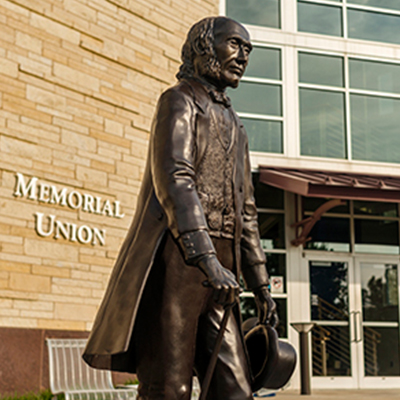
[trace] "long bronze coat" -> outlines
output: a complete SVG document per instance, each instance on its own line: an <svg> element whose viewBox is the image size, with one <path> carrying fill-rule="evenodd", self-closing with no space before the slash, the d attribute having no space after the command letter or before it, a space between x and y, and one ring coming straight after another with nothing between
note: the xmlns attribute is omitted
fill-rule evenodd
<svg viewBox="0 0 400 400"><path fill-rule="evenodd" d="M213 102L204 86L195 80L184 80L161 95L152 126L148 160L138 201L136 213L115 265L104 297L94 323L83 358L93 367L130 372L135 372L135 362L130 347L135 319L143 291L158 247L168 228L176 239L183 233L207 228L206 219L196 191L196 169L206 149L208 134L213 127L211 121L211 114L219 105ZM236 221L235 236L235 248L237 264L237 271L246 270L246 276L257 275L264 268L265 256L260 246L259 239L256 208L254 203L248 149L247 136L241 122L235 113L236 122L234 130L234 138L237 142L237 153L234 171L234 186Z"/></svg>

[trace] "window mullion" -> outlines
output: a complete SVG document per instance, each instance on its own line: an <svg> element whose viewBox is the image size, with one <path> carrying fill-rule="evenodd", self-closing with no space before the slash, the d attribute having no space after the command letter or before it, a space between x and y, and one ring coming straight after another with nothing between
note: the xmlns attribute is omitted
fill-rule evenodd
<svg viewBox="0 0 400 400"><path fill-rule="evenodd" d="M348 39L348 26L347 11L347 7L346 5L347 1L345 0L343 0L342 9L342 18L343 28L342 26L343 32L342 31L344 39Z"/></svg>
<svg viewBox="0 0 400 400"><path fill-rule="evenodd" d="M351 128L351 117L350 95L349 88L350 84L349 79L349 68L348 57L349 56L345 55L344 60L344 74L345 74L344 78L345 82L345 109L346 127L346 131L347 153L347 158L350 162L352 159L352 151Z"/></svg>

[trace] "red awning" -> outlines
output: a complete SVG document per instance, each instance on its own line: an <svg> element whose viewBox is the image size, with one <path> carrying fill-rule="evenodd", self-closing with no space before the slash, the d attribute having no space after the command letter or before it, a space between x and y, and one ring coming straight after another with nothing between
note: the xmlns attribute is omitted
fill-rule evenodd
<svg viewBox="0 0 400 400"><path fill-rule="evenodd" d="M309 170L301 169L278 168L266 166L260 166L260 182L285 190L305 196L314 197L365 200L367 201L400 202L400 177L392 177L376 175L370 175Z"/></svg>

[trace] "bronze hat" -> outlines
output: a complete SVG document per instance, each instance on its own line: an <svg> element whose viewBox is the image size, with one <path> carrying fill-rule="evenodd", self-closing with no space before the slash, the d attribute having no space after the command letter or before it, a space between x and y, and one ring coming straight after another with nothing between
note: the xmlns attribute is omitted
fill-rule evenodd
<svg viewBox="0 0 400 400"><path fill-rule="evenodd" d="M258 323L258 318L250 318L243 323L243 330L245 334L245 342L249 357L252 372L254 379L252 385L252 389L254 393L262 388L273 389L280 389L288 382L292 375L295 368L297 356L293 347L290 343L278 339L278 335L275 329L268 325Z"/></svg>

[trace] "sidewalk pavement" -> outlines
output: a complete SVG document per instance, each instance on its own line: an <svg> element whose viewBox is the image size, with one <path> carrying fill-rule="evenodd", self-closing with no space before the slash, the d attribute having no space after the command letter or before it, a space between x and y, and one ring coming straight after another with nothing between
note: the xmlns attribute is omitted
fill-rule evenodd
<svg viewBox="0 0 400 400"><path fill-rule="evenodd" d="M400 389L391 389L369 390L312 390L312 395L300 395L300 390L289 390L276 393L276 395L272 397L254 397L255 400L261 399L270 400L329 400L343 399L350 400L400 400Z"/></svg>

